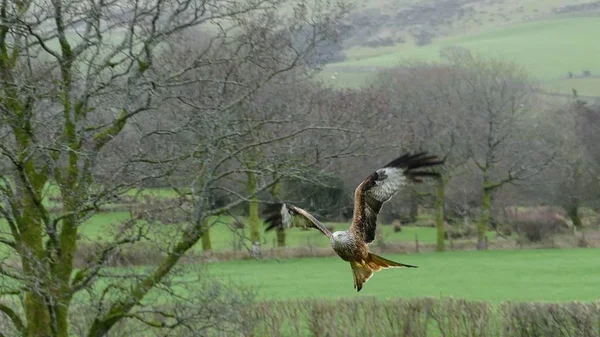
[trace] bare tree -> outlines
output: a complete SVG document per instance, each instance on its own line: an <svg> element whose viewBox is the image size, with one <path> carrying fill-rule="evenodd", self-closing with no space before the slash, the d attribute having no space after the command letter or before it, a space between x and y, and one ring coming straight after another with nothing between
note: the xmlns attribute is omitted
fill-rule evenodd
<svg viewBox="0 0 600 337"><path fill-rule="evenodd" d="M464 165L469 158L466 139L463 135L467 130L464 123L465 115L460 101L460 97L455 90L461 79L460 70L446 64L415 61L406 61L395 71L386 71L379 76L380 90L387 91L392 102L391 106L397 107L395 114L398 120L402 120L407 134L411 135L410 143L412 148L418 151L428 151L436 154L445 160L435 193L415 191L415 195L424 195L433 196L435 200L435 219L437 231L436 250L442 252L445 248L445 215L446 189L452 177L464 171Z"/></svg>
<svg viewBox="0 0 600 337"><path fill-rule="evenodd" d="M468 137L470 156L481 176L483 192L481 210L478 226L478 249L485 249L485 235L490 223L490 211L494 193L507 184L517 184L533 177L546 168L552 160L554 155L552 145L542 141L538 136L541 131L536 126L534 85L523 69L512 63L489 57L474 55L467 51L459 49L445 51L444 56L460 73L459 80L454 88L460 99L467 131L464 136Z"/></svg>
<svg viewBox="0 0 600 337"><path fill-rule="evenodd" d="M312 121L278 135L247 137L264 122L236 112L261 87L282 73L306 66L317 44L339 34L337 24L346 11L346 5L299 1L287 3L266 0L246 1L150 1L86 2L57 0L52 2L10 1L0 2L0 163L0 213L11 229L1 241L19 261L2 264L0 273L12 280L2 290L2 297L23 294L23 300L0 305L0 310L22 336L69 336L69 317L77 308L72 306L75 296L86 290L94 294L92 317L83 331L86 336L105 336L114 328L132 322L158 329L183 326L178 316L143 301L150 291L164 290L176 265L205 232L210 216L223 214L236 205L246 202L272 183L261 179L282 161L274 156L252 169L239 167L238 157L266 144L287 140L316 127ZM104 204L118 201L131 187L163 182L181 188L181 200L171 208L193 209L193 216L183 226L160 238L161 232L151 235L152 221L126 221L113 235L106 233L97 253L78 269L74 269L78 246L84 246L80 230L84 222ZM151 268L124 273L104 271L113 256L122 249L152 239L163 257ZM233 175L251 172L259 169L256 194L240 194L214 182ZM185 59L175 63L168 53L175 41L190 46L181 36L190 31L206 36L205 44ZM221 189L238 199L217 207L213 194ZM55 211L49 208L46 193L55 185L60 197ZM294 166L283 165L282 174L300 174ZM195 172L195 181L187 182L190 172ZM191 315L186 324L197 320ZM266 121L272 125L283 121ZM178 296L173 290L167 296Z"/></svg>
<svg viewBox="0 0 600 337"><path fill-rule="evenodd" d="M580 215L580 209L584 206L592 206L599 198L598 190L599 186L598 171L600 167L598 166L596 145L597 131L600 126L596 117L599 113L593 106L589 106L575 95L572 101L557 109L555 105L549 111L545 112L546 116L544 126L547 130L546 134L556 145L557 154L554 167L541 177L539 185L544 185L547 194L545 199L564 208L575 227L581 228L583 224Z"/></svg>

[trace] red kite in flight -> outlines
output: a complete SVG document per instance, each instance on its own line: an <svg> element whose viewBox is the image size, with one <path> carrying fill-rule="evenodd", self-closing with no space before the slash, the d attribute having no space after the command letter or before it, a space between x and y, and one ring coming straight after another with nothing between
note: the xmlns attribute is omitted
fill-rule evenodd
<svg viewBox="0 0 600 337"><path fill-rule="evenodd" d="M355 192L353 220L350 228L346 231L331 232L318 220L305 210L292 205L279 203L270 205L265 211L268 216L265 222L269 225L266 230L270 230L274 228L288 228L292 226L292 217L302 220L304 224L319 230L330 239L331 245L335 252L345 261L349 262L353 271L354 283L354 288L360 291L364 283L372 277L373 273L383 269L408 267L417 268L414 266L395 262L369 252L368 246L375 238L377 217L384 203L389 200L403 187L409 183L422 182L421 177L440 177L439 173L435 172L416 170L421 168L439 165L444 162L436 156L429 156L425 152L412 155L408 153L394 160L370 175L358 185Z"/></svg>

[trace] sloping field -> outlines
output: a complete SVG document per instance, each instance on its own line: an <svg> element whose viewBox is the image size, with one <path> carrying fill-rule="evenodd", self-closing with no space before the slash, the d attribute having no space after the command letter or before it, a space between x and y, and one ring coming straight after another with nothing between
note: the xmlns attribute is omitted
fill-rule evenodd
<svg viewBox="0 0 600 337"><path fill-rule="evenodd" d="M338 86L357 86L366 82L377 67L392 67L401 63L403 59L416 59L439 60L440 49L450 46L461 46L472 51L505 58L516 62L527 68L547 89L570 93L571 88L575 88L583 95L600 95L600 82L594 77L600 73L600 46L597 42L597 35L593 32L600 32L600 19L595 17L578 17L525 23L477 34L445 39L423 47L404 45L394 48L387 48L385 54L371 57L353 56L350 50L348 62L330 64L322 75L325 79ZM583 72L587 70L592 74L587 78L583 77ZM568 78L569 71L573 73L573 79ZM335 79L330 78L335 72ZM363 50L356 55L364 54Z"/></svg>

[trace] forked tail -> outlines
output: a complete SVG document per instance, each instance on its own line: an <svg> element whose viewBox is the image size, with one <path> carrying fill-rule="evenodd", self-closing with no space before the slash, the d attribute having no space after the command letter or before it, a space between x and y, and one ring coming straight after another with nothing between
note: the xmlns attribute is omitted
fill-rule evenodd
<svg viewBox="0 0 600 337"><path fill-rule="evenodd" d="M383 269L394 268L417 268L416 266L404 264L392 261L372 253L369 253L367 259L360 261L354 261L350 262L352 268L354 280L354 288L357 289L357 292L361 290L364 283L365 283L372 277L373 273L379 271Z"/></svg>

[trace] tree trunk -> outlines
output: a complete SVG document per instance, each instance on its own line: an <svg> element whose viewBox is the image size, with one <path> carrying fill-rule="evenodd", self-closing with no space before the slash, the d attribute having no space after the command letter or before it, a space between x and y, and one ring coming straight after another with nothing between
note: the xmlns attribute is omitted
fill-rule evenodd
<svg viewBox="0 0 600 337"><path fill-rule="evenodd" d="M437 231L436 238L436 251L440 252L445 250L445 233L446 231L444 217L445 192L446 182L443 176L438 181L437 191L436 198L436 227Z"/></svg>
<svg viewBox="0 0 600 337"><path fill-rule="evenodd" d="M417 193L411 193L410 200L410 206L409 221L414 224L417 220L419 213L419 197Z"/></svg>
<svg viewBox="0 0 600 337"><path fill-rule="evenodd" d="M258 199L256 195L255 195L250 198L249 205L249 220L250 238L253 244L256 242L260 242L260 230L259 226L260 222L258 205ZM257 186L256 177L253 172L249 172L248 175L248 183L247 181L248 194L251 195L255 194L257 190Z"/></svg>
<svg viewBox="0 0 600 337"><path fill-rule="evenodd" d="M201 239L202 247L202 251L204 252L208 252L212 251L212 248L210 234L210 229L208 225L208 219L206 219L205 221L204 219L204 224L205 230L204 228L204 233Z"/></svg>
<svg viewBox="0 0 600 337"><path fill-rule="evenodd" d="M276 232L277 240L277 247L285 247L286 245L286 233L284 228L277 228Z"/></svg>
<svg viewBox="0 0 600 337"><path fill-rule="evenodd" d="M48 311L43 298L34 292L26 292L24 301L26 320L27 318L27 327L25 336L30 337L44 337L51 336L50 327L50 319Z"/></svg>
<svg viewBox="0 0 600 337"><path fill-rule="evenodd" d="M488 187L484 187L484 191L482 203L482 212L478 223L477 230L477 238L478 236L477 249L480 250L487 249L485 237L489 226L490 218L491 202L494 189Z"/></svg>
<svg viewBox="0 0 600 337"><path fill-rule="evenodd" d="M582 223L578 212L580 204L580 199L576 196L572 196L569 201L566 210L568 215L572 221L575 228L580 229L582 228ZM577 186L575 187L578 188L582 186L582 177L580 167L581 169L581 162L577 159L573 164L573 186Z"/></svg>
<svg viewBox="0 0 600 337"><path fill-rule="evenodd" d="M277 228L276 232L277 242L277 247L285 247L286 245L286 235L285 228ZM271 194L273 198L276 202L280 200L281 190L281 183L278 179L271 189Z"/></svg>
<svg viewBox="0 0 600 337"><path fill-rule="evenodd" d="M582 227L582 222L580 217L578 213L579 208L577 204L567 207L567 213L570 218L572 220L574 228L581 229Z"/></svg>
<svg viewBox="0 0 600 337"><path fill-rule="evenodd" d="M23 213L20 223L19 252L23 269L23 274L30 280L27 284L28 290L24 292L24 304L25 317L27 322L25 336L30 337L45 337L51 335L51 321L44 295L47 291L39 281L45 280L52 281L47 272L45 272L47 265L44 261L44 250L42 238L42 224L41 215L34 201L34 199L29 192L23 191ZM44 184L36 184L35 177L30 179L36 194L38 194Z"/></svg>
<svg viewBox="0 0 600 337"><path fill-rule="evenodd" d="M69 284L73 270L73 264L75 253L77 249L77 242L78 220L76 216L72 215L65 217L62 221L62 230L60 234L60 249L59 260L57 264L53 266L55 276L56 288L57 289L55 299L54 312L56 323L56 337L69 337L68 316L72 297L70 283ZM75 209L75 201L68 198L63 195L63 200L65 200L65 209L70 211Z"/></svg>

